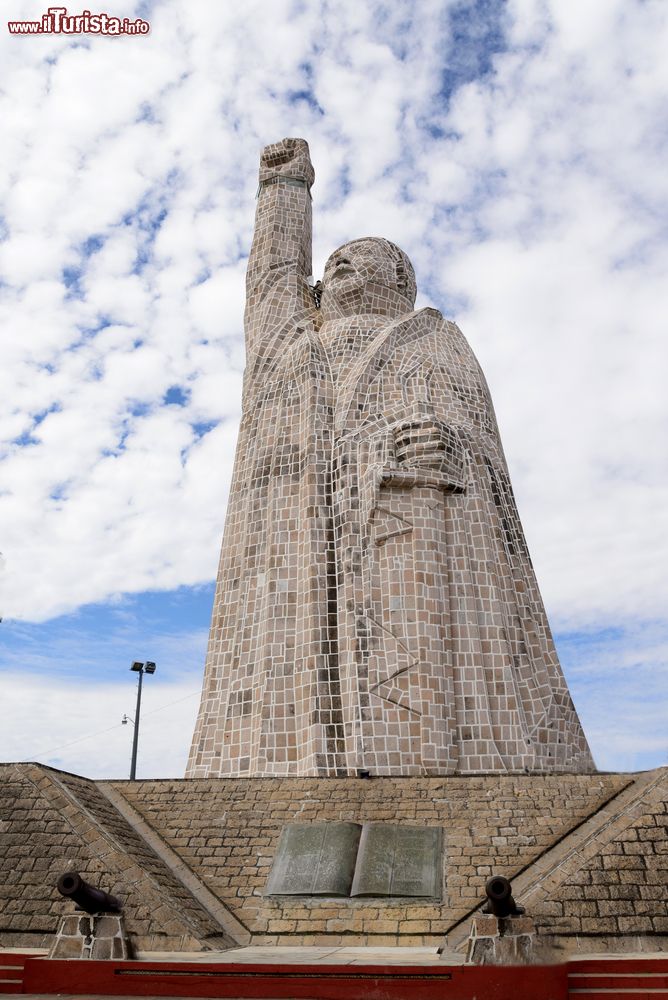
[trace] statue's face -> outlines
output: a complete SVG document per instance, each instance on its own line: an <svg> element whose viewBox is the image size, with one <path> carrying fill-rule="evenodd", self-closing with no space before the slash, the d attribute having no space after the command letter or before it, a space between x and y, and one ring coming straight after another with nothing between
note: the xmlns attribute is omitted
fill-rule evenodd
<svg viewBox="0 0 668 1000"><path fill-rule="evenodd" d="M380 285L397 290L397 274L396 263L378 242L370 240L360 240L343 246L333 253L327 261L323 277L323 285L327 296L342 301L352 296L356 297L369 285Z"/></svg>

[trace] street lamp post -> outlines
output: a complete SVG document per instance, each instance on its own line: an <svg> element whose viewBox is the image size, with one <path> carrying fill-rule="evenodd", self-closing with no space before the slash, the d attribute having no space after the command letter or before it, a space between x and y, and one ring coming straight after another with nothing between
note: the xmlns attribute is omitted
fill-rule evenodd
<svg viewBox="0 0 668 1000"><path fill-rule="evenodd" d="M138 683L136 709L135 715L131 764L130 775L130 780L136 780L136 771L141 704L142 686L143 676L144 672L151 674L155 673L156 668L156 664L151 661L144 662L134 661L131 666L131 671L138 673Z"/></svg>

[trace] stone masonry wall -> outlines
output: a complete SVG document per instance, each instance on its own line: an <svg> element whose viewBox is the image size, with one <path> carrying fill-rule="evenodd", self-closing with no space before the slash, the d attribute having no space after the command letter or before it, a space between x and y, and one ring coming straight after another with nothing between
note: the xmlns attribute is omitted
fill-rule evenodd
<svg viewBox="0 0 668 1000"><path fill-rule="evenodd" d="M446 937L449 951L465 947L473 915L482 903L485 880L494 872L511 878L516 899L526 907L546 945L580 952L668 950L666 887L668 880L668 768L640 774L490 776L430 778L253 778L116 782L96 782L36 765L0 765L0 946L50 947L60 916L75 908L57 895L56 877L71 867L125 901L124 918L135 951L217 950L238 944L319 945L441 945ZM435 899L267 897L266 888L280 834L286 824L344 821L439 827L443 830L442 894Z"/></svg>
<svg viewBox="0 0 668 1000"><path fill-rule="evenodd" d="M115 787L250 931L254 943L295 944L347 943L351 944L404 945L435 944L482 899L485 880L494 872L512 877L633 780L625 775L533 776L518 777L329 779L325 778L221 779L113 783ZM263 895L281 830L287 822L382 821L401 824L442 826L444 833L443 900L268 898Z"/></svg>

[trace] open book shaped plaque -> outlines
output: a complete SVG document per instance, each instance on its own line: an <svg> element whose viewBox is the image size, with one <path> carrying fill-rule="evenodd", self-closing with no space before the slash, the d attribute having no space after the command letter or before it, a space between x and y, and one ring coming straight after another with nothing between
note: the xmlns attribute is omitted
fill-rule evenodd
<svg viewBox="0 0 668 1000"><path fill-rule="evenodd" d="M398 896L436 897L440 892L441 829L436 827L415 827L376 823L317 823L287 825L282 832L267 889L268 895L309 895L349 897Z"/></svg>

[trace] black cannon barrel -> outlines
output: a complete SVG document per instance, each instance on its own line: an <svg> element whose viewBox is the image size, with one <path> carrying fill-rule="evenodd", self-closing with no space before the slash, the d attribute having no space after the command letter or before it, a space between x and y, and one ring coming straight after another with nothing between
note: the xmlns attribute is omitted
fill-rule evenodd
<svg viewBox="0 0 668 1000"><path fill-rule="evenodd" d="M69 871L60 876L57 883L58 891L64 896L71 899L83 910L91 914L98 913L116 913L121 911L123 905L116 897L87 883L77 871Z"/></svg>
<svg viewBox="0 0 668 1000"><path fill-rule="evenodd" d="M487 902L482 910L487 913L491 913L498 918L521 915L525 912L523 907L517 905L512 895L511 881L502 876L492 876L487 882L485 888Z"/></svg>

